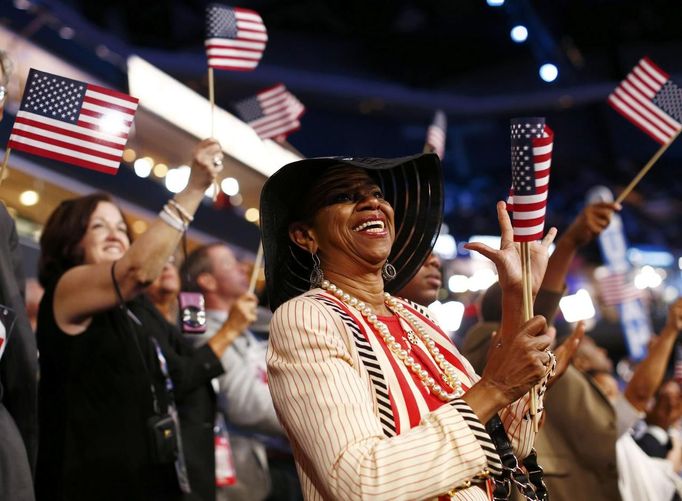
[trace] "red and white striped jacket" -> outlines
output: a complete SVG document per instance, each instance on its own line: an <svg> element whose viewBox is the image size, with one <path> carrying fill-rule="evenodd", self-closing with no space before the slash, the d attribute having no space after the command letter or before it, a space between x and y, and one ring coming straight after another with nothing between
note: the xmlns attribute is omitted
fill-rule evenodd
<svg viewBox="0 0 682 501"><path fill-rule="evenodd" d="M434 407L433 400L404 364L387 349L383 341L358 311L321 289L314 289L283 304L276 311L271 322L268 355L269 384L278 416L291 441L305 498L309 500L350 499L435 499L455 490L453 500L489 500L486 478L501 469L499 458L485 429L468 405L460 399ZM403 305L417 317L443 354L459 368L458 375L465 388L469 388L480 378L423 307L403 300ZM527 419L528 401L527 396L499 412L518 457L523 458L531 451L534 440L531 421Z"/></svg>

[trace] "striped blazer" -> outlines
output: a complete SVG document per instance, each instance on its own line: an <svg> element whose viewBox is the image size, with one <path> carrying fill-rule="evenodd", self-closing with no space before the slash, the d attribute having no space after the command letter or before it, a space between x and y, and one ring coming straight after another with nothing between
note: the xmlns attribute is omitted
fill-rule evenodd
<svg viewBox="0 0 682 501"><path fill-rule="evenodd" d="M500 460L484 427L467 404L460 399L430 409L423 386L413 380L412 373L385 346L359 312L321 289L314 289L283 304L275 311L271 324L267 360L270 389L278 416L291 441L305 498L309 500L333 500L369 499L374 500L433 499L450 494L457 500L489 500L487 476L501 470ZM467 389L480 378L424 309L414 303L402 302L421 322L448 360L456 359L460 379ZM528 403L525 397L499 413L518 456L525 457L532 447L534 436L528 414Z"/></svg>

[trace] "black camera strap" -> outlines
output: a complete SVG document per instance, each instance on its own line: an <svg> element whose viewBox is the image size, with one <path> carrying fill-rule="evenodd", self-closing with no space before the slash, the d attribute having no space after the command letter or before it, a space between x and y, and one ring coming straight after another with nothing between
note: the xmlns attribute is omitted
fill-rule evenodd
<svg viewBox="0 0 682 501"><path fill-rule="evenodd" d="M191 492L184 454L179 419L174 397L174 387L168 369L167 361L156 338L151 335L149 337L154 348L161 372L164 378L165 388L168 398L167 413L174 422L176 429L176 440L178 453L175 465L180 489L187 494ZM124 300L115 276L115 270L116 260L111 265L111 276L118 302L119 307L123 313L129 328L132 333L132 337L145 372L149 381L154 413L158 415L163 414L150 371L139 343L138 334L135 325L142 327L142 322L127 305Z"/></svg>
<svg viewBox="0 0 682 501"><path fill-rule="evenodd" d="M501 420L497 414L486 423L486 429L493 442L502 462L503 470L501 475L494 477L493 501L505 501L510 499L512 494L512 485L516 487L525 500L534 501L548 501L549 498L546 487L542 479L543 470L537 463L537 456L534 448L528 457L524 460L523 464L525 471L519 465L508 436Z"/></svg>

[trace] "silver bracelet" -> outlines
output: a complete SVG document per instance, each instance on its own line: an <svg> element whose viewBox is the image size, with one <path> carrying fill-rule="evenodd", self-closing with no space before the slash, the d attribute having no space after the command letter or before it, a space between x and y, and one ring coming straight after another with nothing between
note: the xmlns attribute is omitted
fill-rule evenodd
<svg viewBox="0 0 682 501"><path fill-rule="evenodd" d="M159 212L160 219L173 228L182 233L186 230L186 227L182 221L176 216L175 217L165 205L163 210Z"/></svg>
<svg viewBox="0 0 682 501"><path fill-rule="evenodd" d="M182 205L178 203L175 199L171 198L168 202L169 204L177 210L186 221L189 225L194 219L194 218Z"/></svg>

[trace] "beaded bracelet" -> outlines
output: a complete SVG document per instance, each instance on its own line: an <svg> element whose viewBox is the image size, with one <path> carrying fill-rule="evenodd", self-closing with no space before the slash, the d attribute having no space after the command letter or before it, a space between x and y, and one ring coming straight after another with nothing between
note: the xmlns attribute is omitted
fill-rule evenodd
<svg viewBox="0 0 682 501"><path fill-rule="evenodd" d="M171 211L168 205L164 205L163 210L159 212L160 219L173 228L182 233L186 230L187 226L182 220Z"/></svg>
<svg viewBox="0 0 682 501"><path fill-rule="evenodd" d="M195 219L182 205L178 203L175 199L171 198L168 202L173 208L175 208L188 225L190 223Z"/></svg>

